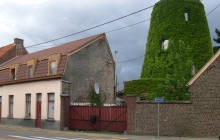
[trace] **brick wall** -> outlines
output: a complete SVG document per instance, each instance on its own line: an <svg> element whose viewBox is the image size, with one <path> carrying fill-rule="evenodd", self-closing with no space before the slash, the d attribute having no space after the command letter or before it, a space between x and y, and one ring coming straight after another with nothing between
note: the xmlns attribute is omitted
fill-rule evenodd
<svg viewBox="0 0 220 140"><path fill-rule="evenodd" d="M3 55L0 57L0 64L1 64L8 61L9 60L15 57L16 57L16 49L17 48L13 47Z"/></svg>

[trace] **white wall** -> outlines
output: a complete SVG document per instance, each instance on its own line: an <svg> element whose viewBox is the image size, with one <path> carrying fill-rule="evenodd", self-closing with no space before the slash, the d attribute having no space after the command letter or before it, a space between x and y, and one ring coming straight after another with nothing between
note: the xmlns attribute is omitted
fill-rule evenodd
<svg viewBox="0 0 220 140"><path fill-rule="evenodd" d="M41 119L47 119L48 98L47 93L51 93L51 92L55 93L55 98L54 119L59 121L60 119L60 103L61 85L61 81L62 80L59 79L55 80L39 81L33 82L16 84L10 85L6 85L2 86L1 93L2 91L2 117L8 117L9 113L9 95L14 95L13 115L14 118L25 118L25 105L26 107L25 98L25 94L31 94L31 117L32 119L36 119L36 101L37 93L42 93Z"/></svg>

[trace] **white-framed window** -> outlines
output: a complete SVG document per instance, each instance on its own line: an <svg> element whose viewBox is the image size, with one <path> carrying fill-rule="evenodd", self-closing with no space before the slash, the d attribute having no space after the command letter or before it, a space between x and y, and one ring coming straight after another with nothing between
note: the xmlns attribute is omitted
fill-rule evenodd
<svg viewBox="0 0 220 140"><path fill-rule="evenodd" d="M168 48L169 40L163 40L161 44L161 49L163 50L167 50Z"/></svg>
<svg viewBox="0 0 220 140"><path fill-rule="evenodd" d="M50 74L55 74L56 72L56 61L51 61L50 64Z"/></svg>
<svg viewBox="0 0 220 140"><path fill-rule="evenodd" d="M48 119L54 119L54 104L55 94L53 93L48 93Z"/></svg>
<svg viewBox="0 0 220 140"><path fill-rule="evenodd" d="M32 66L28 66L28 77L33 77L33 66L31 65Z"/></svg>
<svg viewBox="0 0 220 140"><path fill-rule="evenodd" d="M26 110L25 117L31 117L31 94L26 94Z"/></svg>
<svg viewBox="0 0 220 140"><path fill-rule="evenodd" d="M13 95L9 95L9 116L8 114L9 117L13 117L13 105L14 101L13 103L14 100L14 96Z"/></svg>

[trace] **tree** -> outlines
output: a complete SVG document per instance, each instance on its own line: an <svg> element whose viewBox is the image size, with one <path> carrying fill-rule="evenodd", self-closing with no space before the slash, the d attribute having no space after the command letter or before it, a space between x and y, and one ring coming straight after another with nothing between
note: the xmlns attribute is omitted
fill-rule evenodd
<svg viewBox="0 0 220 140"><path fill-rule="evenodd" d="M220 43L220 32L217 28L215 31L218 37L217 39L213 38L214 41L218 43Z"/></svg>

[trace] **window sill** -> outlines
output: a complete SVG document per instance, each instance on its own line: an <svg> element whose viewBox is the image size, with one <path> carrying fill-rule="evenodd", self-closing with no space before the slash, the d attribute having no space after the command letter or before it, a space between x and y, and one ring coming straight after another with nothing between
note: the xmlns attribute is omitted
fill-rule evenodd
<svg viewBox="0 0 220 140"><path fill-rule="evenodd" d="M9 119L15 119L11 116L6 117Z"/></svg>
<svg viewBox="0 0 220 140"><path fill-rule="evenodd" d="M53 119L46 119L46 121L55 122L55 120Z"/></svg>
<svg viewBox="0 0 220 140"><path fill-rule="evenodd" d="M24 120L31 120L33 119L29 117L25 117Z"/></svg>

